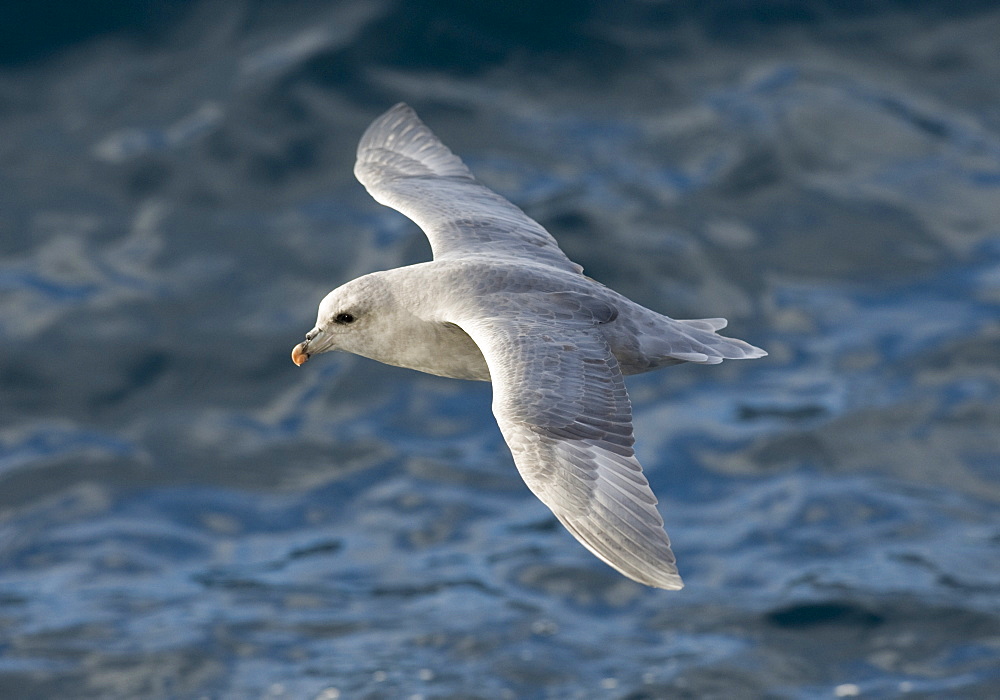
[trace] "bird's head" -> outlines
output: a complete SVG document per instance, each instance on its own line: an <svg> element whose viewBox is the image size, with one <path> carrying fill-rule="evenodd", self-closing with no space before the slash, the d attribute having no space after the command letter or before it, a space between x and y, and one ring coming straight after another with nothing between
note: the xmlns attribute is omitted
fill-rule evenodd
<svg viewBox="0 0 1000 700"><path fill-rule="evenodd" d="M378 321L379 314L372 313L375 308L391 303L386 286L378 277L378 272L354 280L330 292L320 303L315 327L306 334L305 340L294 347L291 354L293 362L301 367L311 356L335 350L370 356L373 330Z"/></svg>

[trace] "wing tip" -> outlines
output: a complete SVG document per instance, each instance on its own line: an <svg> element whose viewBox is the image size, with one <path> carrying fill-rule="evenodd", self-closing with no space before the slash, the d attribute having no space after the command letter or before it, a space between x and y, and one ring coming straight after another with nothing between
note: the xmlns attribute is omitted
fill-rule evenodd
<svg viewBox="0 0 1000 700"><path fill-rule="evenodd" d="M398 117L405 117L405 120L415 120L422 123L414 109L405 102L401 101L395 104L383 113L373 121L372 125L382 122L390 121Z"/></svg>
<svg viewBox="0 0 1000 700"><path fill-rule="evenodd" d="M638 583L654 588L669 590L680 590L684 588L684 583L673 562L657 562L658 568L648 568L636 570L632 567L627 567L633 570L626 571L619 566L608 561L605 557L601 556L601 560L626 577Z"/></svg>
<svg viewBox="0 0 1000 700"><path fill-rule="evenodd" d="M633 547L623 548L620 543L613 543L603 528L572 520L556 514L560 521L577 541L605 564L631 580L650 587L668 590L679 590L685 587L676 566L676 560L670 547L669 539L664 530L659 528L665 548L655 552L643 547Z"/></svg>
<svg viewBox="0 0 1000 700"><path fill-rule="evenodd" d="M678 574L673 574L671 575L667 575L648 582L640 581L639 582L652 587L667 590L680 590L684 588L684 583Z"/></svg>
<svg viewBox="0 0 1000 700"><path fill-rule="evenodd" d="M398 176L422 176L457 177L474 179L470 172L461 159L445 146L407 103L399 102L376 118L365 131L358 144L355 174L362 183L368 185L367 180L381 175Z"/></svg>

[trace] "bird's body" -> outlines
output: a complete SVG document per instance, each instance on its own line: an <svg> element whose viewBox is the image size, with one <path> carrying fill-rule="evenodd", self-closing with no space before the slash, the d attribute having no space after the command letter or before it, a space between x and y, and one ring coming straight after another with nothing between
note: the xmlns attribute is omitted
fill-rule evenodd
<svg viewBox="0 0 1000 700"><path fill-rule="evenodd" d="M682 362L709 364L767 354L743 341L718 335L725 319L674 320L643 307L582 274L582 269L566 257L549 234L512 204L476 182L464 165L401 103L375 121L361 140L355 172L375 199L402 212L422 226L432 244L434 261L365 275L331 292L321 303L316 326L291 353L298 365L314 354L337 349L398 366L447 377L494 382L494 413L524 481L581 543L621 573L647 585L674 589L682 586L655 499L634 455L630 405L622 377Z"/></svg>
<svg viewBox="0 0 1000 700"><path fill-rule="evenodd" d="M718 353L754 352L749 345L716 334L714 330L725 326L724 319L677 320L661 315L580 274L525 265L474 260L427 262L368 274L348 284L363 288L361 294L369 303L379 298L379 334L367 334L357 346L337 348L384 363L451 378L490 381L489 369L480 349L454 320L466 316L510 316L529 308L539 322L551 321L554 325L579 317L590 320L591 329L608 343L624 375L631 375L686 361L714 364L725 356Z"/></svg>

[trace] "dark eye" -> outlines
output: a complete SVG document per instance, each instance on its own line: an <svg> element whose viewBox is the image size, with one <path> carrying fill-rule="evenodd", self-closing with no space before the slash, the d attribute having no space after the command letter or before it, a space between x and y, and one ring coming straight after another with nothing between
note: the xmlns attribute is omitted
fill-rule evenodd
<svg viewBox="0 0 1000 700"><path fill-rule="evenodd" d="M339 324L349 324L355 321L355 317L351 314L346 312L337 314L335 318L335 322Z"/></svg>

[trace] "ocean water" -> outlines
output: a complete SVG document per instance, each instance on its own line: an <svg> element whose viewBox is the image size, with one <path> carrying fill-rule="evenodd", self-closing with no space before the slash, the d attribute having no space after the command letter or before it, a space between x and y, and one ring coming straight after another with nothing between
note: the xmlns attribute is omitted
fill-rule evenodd
<svg viewBox="0 0 1000 700"><path fill-rule="evenodd" d="M356 1L270 3L195 1L179 3L59 3L0 10L0 502L0 698L616 699L705 698L997 698L1000 686L1000 12L993 2L753 2L493 3ZM478 176L546 226L587 273L645 305L678 318L727 316L730 333L771 351L763 360L670 368L630 379L639 456L658 497L687 587L678 593L644 588L618 575L581 548L522 484L490 412L491 387L417 374L344 355L325 355L298 369L288 360L326 291L360 274L428 259L430 249L414 224L372 201L352 176L355 144L368 122L398 100L406 100Z"/></svg>

